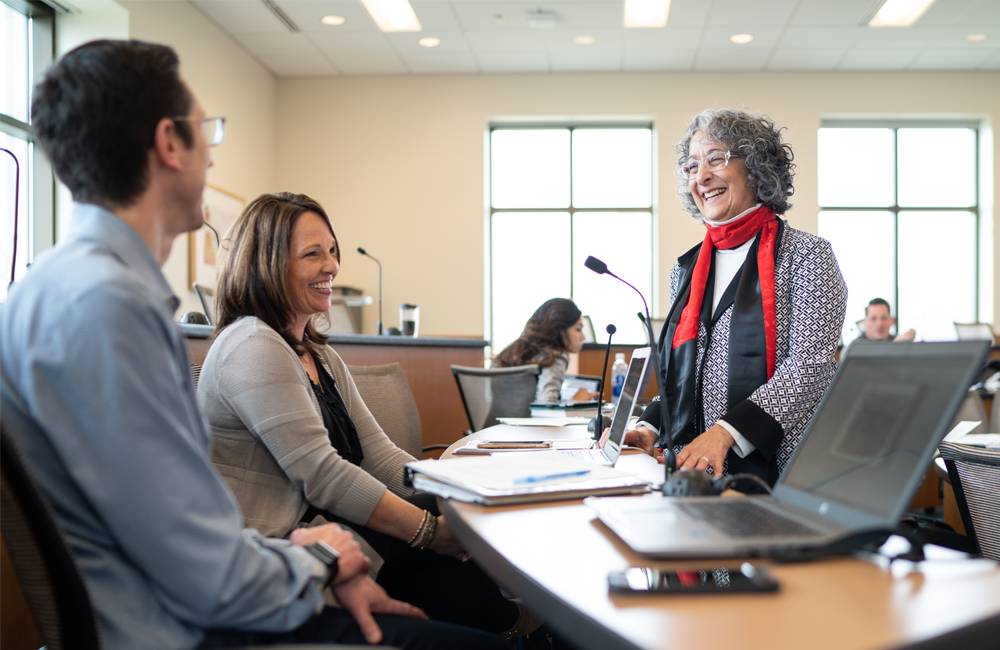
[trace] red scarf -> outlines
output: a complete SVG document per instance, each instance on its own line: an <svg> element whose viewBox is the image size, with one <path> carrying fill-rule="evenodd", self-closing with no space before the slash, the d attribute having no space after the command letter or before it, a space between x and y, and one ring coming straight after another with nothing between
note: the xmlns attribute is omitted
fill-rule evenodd
<svg viewBox="0 0 1000 650"><path fill-rule="evenodd" d="M758 245L757 260L764 323L767 375L769 380L773 375L776 363L776 309L774 260L778 228L778 223L772 210L764 205L735 222L716 227L706 226L706 235L702 243L692 275L689 299L682 312L672 342L672 349L677 349L686 342L697 339L701 312L708 278L715 249L733 249L745 243L760 233L761 237Z"/></svg>

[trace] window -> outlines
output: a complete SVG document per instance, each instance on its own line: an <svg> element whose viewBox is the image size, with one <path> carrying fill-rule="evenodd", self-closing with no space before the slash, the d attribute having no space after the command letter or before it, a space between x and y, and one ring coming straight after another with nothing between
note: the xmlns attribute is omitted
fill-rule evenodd
<svg viewBox="0 0 1000 650"><path fill-rule="evenodd" d="M52 11L46 6L18 0L1 0L0 5L0 60L4 61L3 67L4 81L0 86L0 148L7 151L0 151L0 302L5 300L14 260L14 227L15 197L17 201L16 265L13 270L15 279L22 276L35 251L51 245L53 239L52 176L44 157L36 154L29 126L30 87L52 60Z"/></svg>
<svg viewBox="0 0 1000 650"><path fill-rule="evenodd" d="M607 276L598 276L584 267L584 261L590 254L604 260L615 273L633 283L652 304L654 235L653 228L653 138L650 124L617 126L495 127L490 130L489 174L488 283L489 289L488 320L495 353L518 337L526 320L540 304L551 297L570 297L592 320L599 335L611 321L617 326L616 341L638 343L647 340L636 315L642 307L633 291Z"/></svg>
<svg viewBox="0 0 1000 650"><path fill-rule="evenodd" d="M857 124L826 124L818 134L818 164L819 234L832 242L849 290L845 342L860 334L854 323L863 317L865 305L874 297L882 297L892 304L901 332L913 327L921 340L955 339L953 321L968 322L979 320L979 279L978 130L975 124Z"/></svg>

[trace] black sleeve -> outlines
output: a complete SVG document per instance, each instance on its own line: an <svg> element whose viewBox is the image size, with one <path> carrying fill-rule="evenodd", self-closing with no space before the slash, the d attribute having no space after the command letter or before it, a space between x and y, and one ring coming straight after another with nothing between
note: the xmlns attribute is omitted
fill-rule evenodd
<svg viewBox="0 0 1000 650"><path fill-rule="evenodd" d="M784 434L783 428L778 421L750 399L746 399L732 406L721 419L733 426L744 437L752 443L769 463L775 456Z"/></svg>

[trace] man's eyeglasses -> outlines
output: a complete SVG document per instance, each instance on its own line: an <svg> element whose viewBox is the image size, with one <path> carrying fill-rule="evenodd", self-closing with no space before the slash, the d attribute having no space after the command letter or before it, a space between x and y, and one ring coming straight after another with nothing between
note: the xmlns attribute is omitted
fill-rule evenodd
<svg viewBox="0 0 1000 650"><path fill-rule="evenodd" d="M713 172L721 170L727 166L731 158L739 158L740 156L728 150L724 152L720 151L712 151L703 161L693 157L686 160L680 167L680 171L684 179L688 180L698 175L701 170L702 166L709 171Z"/></svg>
<svg viewBox="0 0 1000 650"><path fill-rule="evenodd" d="M199 119L188 117L171 117L175 121L199 122L200 127L204 138L209 146L216 146L222 143L224 135L225 117L208 117Z"/></svg>

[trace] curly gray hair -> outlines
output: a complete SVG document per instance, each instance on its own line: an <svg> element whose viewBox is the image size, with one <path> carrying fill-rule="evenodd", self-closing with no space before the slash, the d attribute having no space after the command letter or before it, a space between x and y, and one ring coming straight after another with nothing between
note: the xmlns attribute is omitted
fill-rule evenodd
<svg viewBox="0 0 1000 650"><path fill-rule="evenodd" d="M780 216L791 208L788 198L794 193L793 182L794 170L793 153L789 144L782 142L781 129L765 115L754 115L740 110L724 109L720 110L706 110L694 117L681 141L677 144L678 170L687 161L690 142L696 132L701 131L724 145L743 159L747 169L749 188L758 201L769 207ZM691 194L687 180L682 175L679 179L678 193L686 210L696 217L702 217Z"/></svg>

